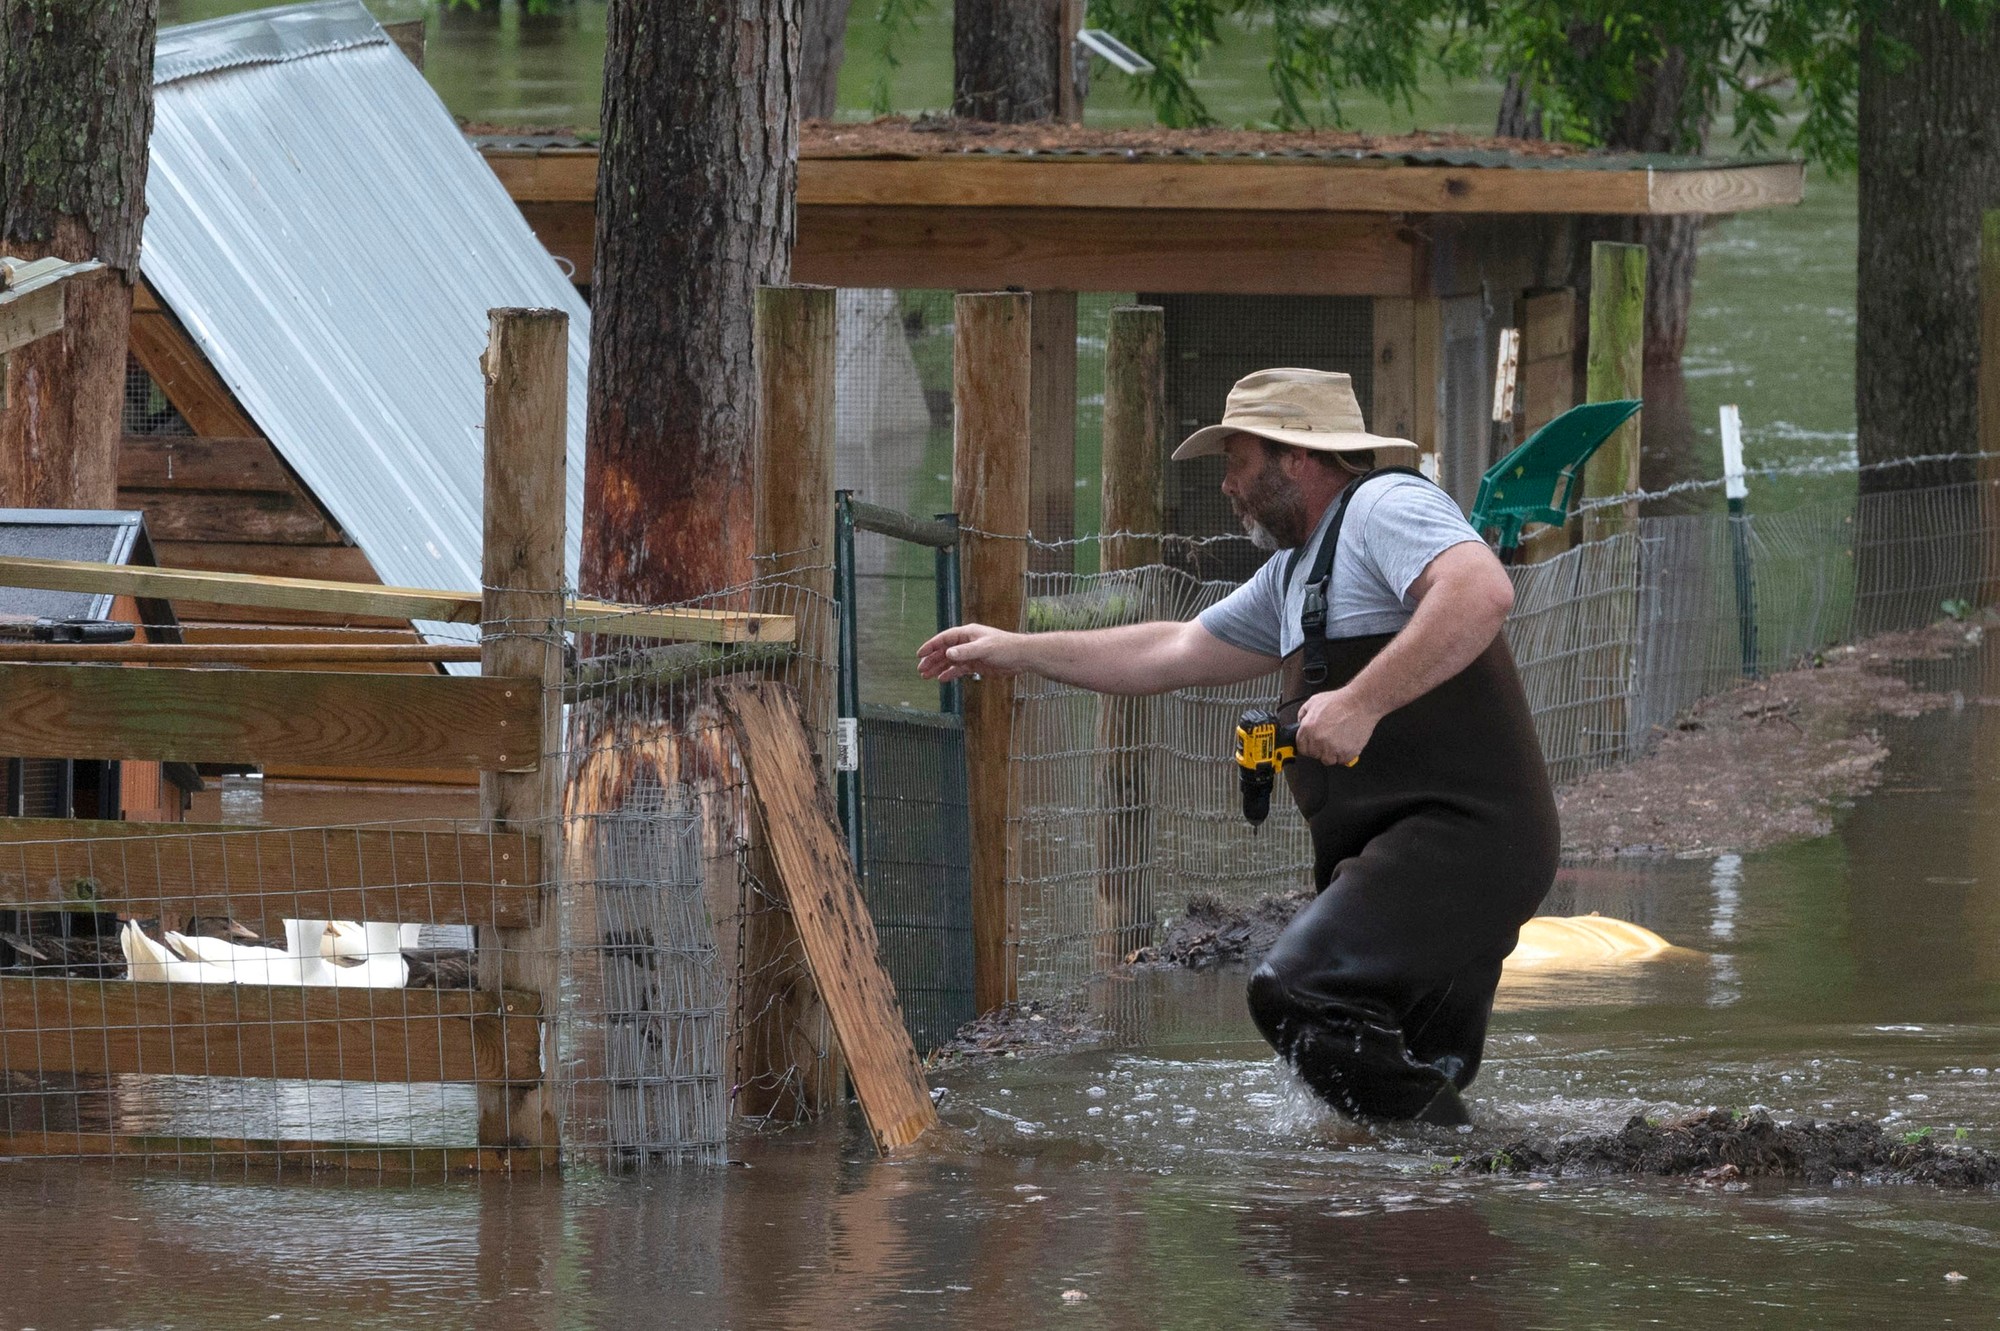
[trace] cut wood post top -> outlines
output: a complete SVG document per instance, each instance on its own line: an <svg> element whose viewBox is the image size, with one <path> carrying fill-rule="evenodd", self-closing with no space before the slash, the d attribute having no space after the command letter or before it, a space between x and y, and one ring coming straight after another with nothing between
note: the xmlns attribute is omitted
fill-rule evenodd
<svg viewBox="0 0 2000 1331"><path fill-rule="evenodd" d="M481 622L484 604L480 594L252 574L105 564L0 555L0 586L68 591L398 619L474 624ZM563 627L567 630L657 640L722 643L795 641L797 629L793 616L715 609L641 607L576 597L565 602Z"/></svg>

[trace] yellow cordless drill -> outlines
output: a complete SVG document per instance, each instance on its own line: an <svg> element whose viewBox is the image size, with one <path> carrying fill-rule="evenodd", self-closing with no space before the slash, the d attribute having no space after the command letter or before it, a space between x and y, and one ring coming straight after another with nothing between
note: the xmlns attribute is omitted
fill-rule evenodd
<svg viewBox="0 0 2000 1331"><path fill-rule="evenodd" d="M1297 726L1281 723L1276 713L1259 707L1242 712L1236 728L1235 760L1238 765L1244 816L1254 830L1268 818L1271 796L1276 777L1286 764L1296 758Z"/></svg>

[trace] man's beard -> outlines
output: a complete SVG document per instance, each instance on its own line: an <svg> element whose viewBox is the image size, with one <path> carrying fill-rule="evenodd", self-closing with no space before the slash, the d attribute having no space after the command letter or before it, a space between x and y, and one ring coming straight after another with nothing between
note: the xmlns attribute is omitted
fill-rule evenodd
<svg viewBox="0 0 2000 1331"><path fill-rule="evenodd" d="M1304 543L1308 536L1306 504L1296 489L1286 480L1275 459L1268 459L1264 467L1245 485L1241 496L1230 500L1254 547L1264 551L1295 547Z"/></svg>

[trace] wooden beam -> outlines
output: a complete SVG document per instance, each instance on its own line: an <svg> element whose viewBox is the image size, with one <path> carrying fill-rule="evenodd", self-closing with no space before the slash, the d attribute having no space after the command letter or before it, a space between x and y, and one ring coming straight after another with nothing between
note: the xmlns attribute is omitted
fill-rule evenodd
<svg viewBox="0 0 2000 1331"><path fill-rule="evenodd" d="M268 764L310 764L398 769L433 767L485 770L534 770L544 754L541 679L263 670L0 665L0 752L10 756Z"/></svg>
<svg viewBox="0 0 2000 1331"><path fill-rule="evenodd" d="M1294 214L1240 210L1077 210L1050 206L1003 208L885 206L801 207L792 267L796 278L840 286L932 286L967 289L1025 288L1087 291L1107 288L1185 293L1410 295L1415 272L1413 233L1400 218L1349 213Z"/></svg>
<svg viewBox="0 0 2000 1331"><path fill-rule="evenodd" d="M224 664L286 666L341 664L371 666L411 663L475 662L480 659L478 646L469 644L419 643L326 643L322 642L242 643L159 643L137 642L112 644L16 643L0 639L0 663L130 664L167 665Z"/></svg>
<svg viewBox="0 0 2000 1331"><path fill-rule="evenodd" d="M1031 392L1031 297L1021 293L960 294L955 302L954 395L954 503L964 534L961 562L962 603L966 620L1016 632L1022 625L1029 511ZM964 682L964 709L971 835L970 849L976 1008L984 1014L1016 998L1016 984L1009 944L1012 934L1007 885L1010 794L1009 761L1014 686L1011 679L991 674Z"/></svg>
<svg viewBox="0 0 2000 1331"><path fill-rule="evenodd" d="M1277 163L1237 159L1109 161L1091 158L1057 160L954 154L913 159L801 158L797 199L800 206L1028 207L1313 212L1580 214L1726 213L1796 202L1802 197L1803 166L1795 163L1713 167L1681 171L1563 167L1470 167L1410 165L1377 159Z"/></svg>
<svg viewBox="0 0 2000 1331"><path fill-rule="evenodd" d="M536 684L534 729L552 745L562 733L563 643L555 632L563 616L568 315L558 309L493 309L489 316L489 340L481 364L485 382L482 661L487 674L528 678ZM552 1010L560 983L558 922L553 909L528 928L480 927L477 982L485 991L527 990ZM560 1141L554 1081L546 1077L530 1083L481 1086L478 1093L478 1137L480 1146L540 1148L553 1155ZM562 764L544 761L534 771L482 773L480 814L496 832L560 826ZM562 875L559 837L546 836L533 882L541 892L552 898ZM549 1020L538 1033L541 1066L552 1073L557 1065L556 1024Z"/></svg>
<svg viewBox="0 0 2000 1331"><path fill-rule="evenodd" d="M9 353L63 329L66 292L61 285L50 285L0 302L0 356Z"/></svg>
<svg viewBox="0 0 2000 1331"><path fill-rule="evenodd" d="M197 435L239 438L262 434L173 314L160 301L143 279L135 286L134 309L128 336L132 353Z"/></svg>
<svg viewBox="0 0 2000 1331"><path fill-rule="evenodd" d="M118 488L146 490L181 489L233 492L303 493L303 489L268 439L260 437L226 438L128 434L122 437L118 476Z"/></svg>
<svg viewBox="0 0 2000 1331"><path fill-rule="evenodd" d="M1761 163L1680 170L1655 170L1648 173L1647 211L1654 215L1683 214L1724 215L1801 203L1803 196L1804 167L1802 163Z"/></svg>
<svg viewBox="0 0 2000 1331"><path fill-rule="evenodd" d="M586 203L595 201L599 159L597 147L522 150L493 147L482 150L482 156L516 203Z"/></svg>
<svg viewBox="0 0 2000 1331"><path fill-rule="evenodd" d="M236 918L275 937L281 918L370 920L458 925L528 926L540 918L538 876L543 849L539 832L434 831L397 828L250 828L219 825L61 819L0 819L0 902L9 907L87 909L179 923L197 916Z"/></svg>
<svg viewBox="0 0 2000 1331"><path fill-rule="evenodd" d="M538 1078L539 1013L532 995L420 989L358 989L0 977L0 1071L32 1075L50 1072L167 1074L373 1082L513 1082Z"/></svg>
<svg viewBox="0 0 2000 1331"><path fill-rule="evenodd" d="M1365 419L1373 432L1395 438L1416 439L1416 325L1415 302L1409 297L1377 297L1372 303L1373 344L1372 399Z"/></svg>
<svg viewBox="0 0 2000 1331"><path fill-rule="evenodd" d="M0 585L98 593L387 618L465 623L479 623L482 603L478 595L441 590L391 587L310 579L0 556ZM570 631L700 642L790 642L797 629L792 617L705 609L652 609L581 599L567 602L564 624Z"/></svg>
<svg viewBox="0 0 2000 1331"><path fill-rule="evenodd" d="M879 1150L885 1155L915 1140L938 1121L892 983L880 960L879 943L841 834L825 780L816 767L793 699L782 684L762 682L721 686L717 694L736 734L750 794L811 972L825 1002L860 1104Z"/></svg>

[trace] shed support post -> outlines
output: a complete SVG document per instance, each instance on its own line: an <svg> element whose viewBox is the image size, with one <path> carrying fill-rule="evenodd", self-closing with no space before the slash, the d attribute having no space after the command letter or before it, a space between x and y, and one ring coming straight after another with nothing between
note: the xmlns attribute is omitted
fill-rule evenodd
<svg viewBox="0 0 2000 1331"><path fill-rule="evenodd" d="M1112 309L1106 345L1102 464L1102 568L1105 574L1142 569L1159 562L1166 424L1164 310L1156 305ZM1150 943L1155 914L1147 862L1151 847L1147 745L1155 708L1149 698L1100 695L1097 704L1097 743L1104 762L1102 782L1104 817L1100 825L1096 969L1103 971L1120 964L1131 951ZM1146 610L1140 582L1135 576L1123 591Z"/></svg>
<svg viewBox="0 0 2000 1331"><path fill-rule="evenodd" d="M478 1142L484 1147L526 1148L544 1168L558 1163L559 1132L555 1094L558 951L557 888L563 841L559 824L561 765L553 752L561 734L568 360L568 316L554 309L497 309L490 313L489 343L482 362L486 385L482 643L483 674L541 680L540 734L527 751L539 759L531 771L481 773L481 815L493 829L538 833L541 861L523 869L541 890L542 906L537 922L525 928L478 927L478 982L484 989L528 991L541 999L540 1079L532 1083L483 1083L478 1086Z"/></svg>
<svg viewBox="0 0 2000 1331"><path fill-rule="evenodd" d="M954 503L962 525L961 600L968 620L1014 631L1022 622L1029 508L1033 301L1024 293L977 293L956 297L954 364ZM1007 880L1011 793L1009 754L1014 686L1010 679L992 676L966 682L964 697L970 828L975 1004L982 1014L1013 1000L1017 993Z"/></svg>
<svg viewBox="0 0 2000 1331"><path fill-rule="evenodd" d="M1642 398L1645 318L1646 254L1645 246L1601 241L1592 243L1592 279L1586 371L1586 402ZM1637 491L1640 483L1640 416L1634 415L1586 463L1583 497L1589 501ZM1583 524L1585 539L1625 529L1638 518L1636 500L1616 509L1599 509Z"/></svg>
<svg viewBox="0 0 2000 1331"><path fill-rule="evenodd" d="M796 687L802 720L830 786L834 692L833 474L837 312L835 288L819 286L766 287L756 294L754 338L759 391L755 467L757 610L795 615L799 631L788 676ZM797 929L789 910L767 902L744 911L735 1059L736 1112L746 1116L787 1118L818 1114L831 1105L838 1078L823 1051L832 1048L825 1007L804 961ZM766 831L751 820L751 867L761 883L777 884Z"/></svg>

